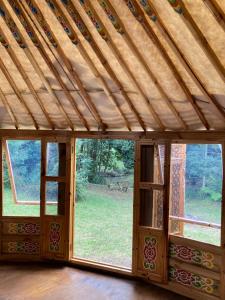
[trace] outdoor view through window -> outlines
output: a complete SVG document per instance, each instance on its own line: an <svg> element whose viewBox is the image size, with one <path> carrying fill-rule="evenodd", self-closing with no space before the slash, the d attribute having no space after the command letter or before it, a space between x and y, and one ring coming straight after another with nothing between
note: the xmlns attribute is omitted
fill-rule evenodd
<svg viewBox="0 0 225 300"><path fill-rule="evenodd" d="M76 183L74 231L74 256L78 258L127 268L131 268L132 258L132 230L133 208L133 184L134 162L134 142L125 140L78 139L76 143Z"/></svg>
<svg viewBox="0 0 225 300"><path fill-rule="evenodd" d="M220 240L222 188L222 146L219 144L172 144L171 167L171 184L170 225L170 233L192 239L216 245L220 245Z"/></svg>

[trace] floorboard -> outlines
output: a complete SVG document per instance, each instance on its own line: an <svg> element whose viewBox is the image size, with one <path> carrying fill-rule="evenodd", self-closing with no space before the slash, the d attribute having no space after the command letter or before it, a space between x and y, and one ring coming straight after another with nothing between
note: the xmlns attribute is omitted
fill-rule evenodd
<svg viewBox="0 0 225 300"><path fill-rule="evenodd" d="M90 272L66 266L52 266L40 264L4 264L0 266L0 300L74 300L154 300L184 300L188 299L152 285L133 280L119 278L107 275Z"/></svg>

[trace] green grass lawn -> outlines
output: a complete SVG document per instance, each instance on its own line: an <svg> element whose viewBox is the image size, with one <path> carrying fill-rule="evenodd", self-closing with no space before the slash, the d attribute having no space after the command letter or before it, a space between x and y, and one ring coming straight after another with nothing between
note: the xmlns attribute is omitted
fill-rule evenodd
<svg viewBox="0 0 225 300"><path fill-rule="evenodd" d="M11 190L9 189L4 189L3 200L3 215L6 216L20 216L35 217L39 217L40 215L40 205L22 204L18 204L14 203ZM52 215L56 214L57 210L57 206L55 205L47 205L46 209L47 213ZM30 200L24 198L23 201Z"/></svg>
<svg viewBox="0 0 225 300"><path fill-rule="evenodd" d="M128 192L112 191L108 190L107 186L93 185L89 185L87 190L85 199L76 203L75 210L75 227L74 250L74 256L81 258L109 264L131 268L132 258L132 238L133 200L133 194L130 188Z"/></svg>
<svg viewBox="0 0 225 300"><path fill-rule="evenodd" d="M185 217L198 220L205 221L211 223L216 223L221 224L221 202L217 202L206 199L202 200L186 200L185 206L185 210L186 214ZM184 224L184 235L185 237L208 243L218 245L220 245L220 230L208 227L198 226L200 225Z"/></svg>

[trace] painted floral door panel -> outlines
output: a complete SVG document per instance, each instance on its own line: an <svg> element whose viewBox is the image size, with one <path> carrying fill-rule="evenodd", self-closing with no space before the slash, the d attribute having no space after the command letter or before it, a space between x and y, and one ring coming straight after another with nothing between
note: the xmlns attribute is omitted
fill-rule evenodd
<svg viewBox="0 0 225 300"><path fill-rule="evenodd" d="M54 258L63 259L65 255L64 238L65 240L64 227L64 222L63 218L59 219L59 217L56 218L52 217L47 218L45 222L44 227L45 239L44 237L45 242L43 245L43 256L49 258Z"/></svg>
<svg viewBox="0 0 225 300"><path fill-rule="evenodd" d="M136 157L136 182L135 205L137 208L135 222L134 224L137 237L134 243L136 251L134 261L134 270L138 276L147 278L149 280L160 282L167 282L168 272L167 273L168 259L168 192L169 161L170 145L162 144L160 145L147 142L137 142Z"/></svg>
<svg viewBox="0 0 225 300"><path fill-rule="evenodd" d="M162 276L164 273L165 264L164 263L165 256L164 247L164 239L162 235L161 230L158 231L145 228L139 228L139 254L138 265L137 269L138 275L145 277L148 279L160 282L162 281Z"/></svg>

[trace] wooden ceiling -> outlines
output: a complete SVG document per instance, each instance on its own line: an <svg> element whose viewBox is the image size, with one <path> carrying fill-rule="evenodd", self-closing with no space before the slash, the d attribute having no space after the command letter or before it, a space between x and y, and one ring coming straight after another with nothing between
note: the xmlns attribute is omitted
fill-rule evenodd
<svg viewBox="0 0 225 300"><path fill-rule="evenodd" d="M94 131L122 131L205 130L225 130L225 0L0 0L0 128L9 129L60 129Z"/></svg>

